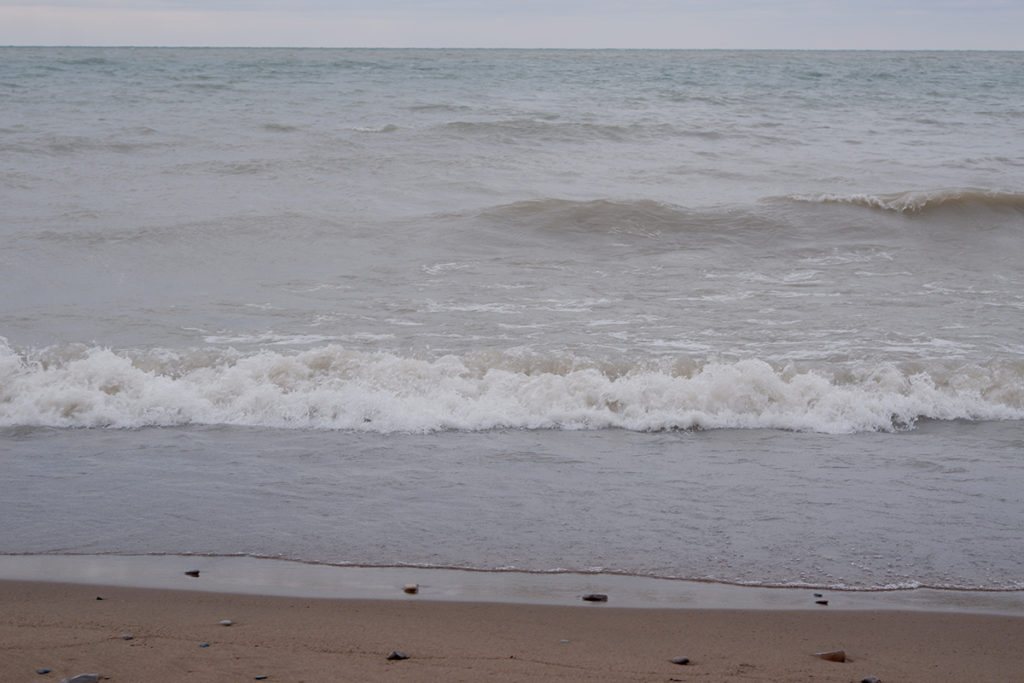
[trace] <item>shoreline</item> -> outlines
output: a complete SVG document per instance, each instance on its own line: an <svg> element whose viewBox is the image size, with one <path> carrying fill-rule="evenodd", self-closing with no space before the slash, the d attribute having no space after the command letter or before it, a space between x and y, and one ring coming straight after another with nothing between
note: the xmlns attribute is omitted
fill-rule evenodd
<svg viewBox="0 0 1024 683"><path fill-rule="evenodd" d="M1019 643L1024 641L1024 617L989 614L887 610L661 609L612 607L602 604L555 605L461 601L305 598L48 582L0 580L0 681L55 681L88 672L114 682L195 683L260 680L308 683L323 681L681 681L692 680L944 682L965 681L1024 681L1019 661ZM842 662L816 657L816 653L843 651ZM396 650L407 659L389 659Z"/></svg>
<svg viewBox="0 0 1024 683"><path fill-rule="evenodd" d="M318 599L408 600L564 606L579 605L583 594L598 593L609 595L609 606L640 609L843 610L868 610L994 614L1024 617L1024 591L999 591L922 588L863 590L843 590L808 587L768 587L602 573L541 573L444 568L339 566L280 559L239 556L176 555L24 555L0 555L0 581L18 581ZM414 583L420 587L416 595L407 595L402 587ZM200 576L189 576L188 571L198 571Z"/></svg>
<svg viewBox="0 0 1024 683"><path fill-rule="evenodd" d="M532 574L408 568L340 567L244 557L0 555L0 681L57 680L91 672L114 682L189 683L259 680L311 683L321 681L650 681L727 680L844 682L868 680L935 683L970 680L1024 681L1018 646L1024 639L1024 595L927 590L860 592L748 587L601 574ZM606 592L609 602L583 602L588 592ZM815 654L842 650L845 661L828 661ZM388 660L391 651L403 652L408 660ZM411 583L419 584L416 595L402 590ZM829 605L815 605L816 593L821 593Z"/></svg>

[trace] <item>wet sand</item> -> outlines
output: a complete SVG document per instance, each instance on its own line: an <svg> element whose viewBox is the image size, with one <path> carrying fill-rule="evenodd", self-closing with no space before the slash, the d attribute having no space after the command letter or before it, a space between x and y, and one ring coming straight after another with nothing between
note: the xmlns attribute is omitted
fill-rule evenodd
<svg viewBox="0 0 1024 683"><path fill-rule="evenodd" d="M622 608L609 603L563 605L431 600L422 594L394 599L329 599L5 580L0 582L0 681L54 680L82 673L96 673L113 681L179 682L270 681L690 681L859 681L872 675L882 681L1024 681L1020 645L1024 640L1024 617L1006 614L862 609L680 609ZM814 652L845 650L847 662L820 660ZM386 657L394 649L409 657L395 662ZM689 665L672 664L673 657L688 657Z"/></svg>

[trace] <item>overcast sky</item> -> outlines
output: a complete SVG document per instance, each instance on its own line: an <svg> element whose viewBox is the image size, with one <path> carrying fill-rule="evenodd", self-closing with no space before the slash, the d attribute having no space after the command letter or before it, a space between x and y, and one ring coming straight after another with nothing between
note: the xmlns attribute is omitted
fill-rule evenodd
<svg viewBox="0 0 1024 683"><path fill-rule="evenodd" d="M287 46L642 48L936 49L1024 49L1024 0L153 0L151 0L0 0L0 45L78 45Z"/></svg>

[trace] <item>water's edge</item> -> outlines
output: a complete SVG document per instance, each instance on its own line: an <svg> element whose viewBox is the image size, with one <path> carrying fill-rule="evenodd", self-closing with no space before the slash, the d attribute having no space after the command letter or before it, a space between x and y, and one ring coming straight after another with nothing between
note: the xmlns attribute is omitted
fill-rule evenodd
<svg viewBox="0 0 1024 683"><path fill-rule="evenodd" d="M884 591L843 591L807 588L771 588L601 573L538 573L407 567L365 567L316 564L267 558L184 555L0 555L0 580L46 582L325 599L422 600L586 606L591 605L655 609L884 610L977 613L1024 616L1024 591L971 591L922 588ZM607 603L583 602L584 594L606 593ZM406 594L404 586L418 584L417 594Z"/></svg>

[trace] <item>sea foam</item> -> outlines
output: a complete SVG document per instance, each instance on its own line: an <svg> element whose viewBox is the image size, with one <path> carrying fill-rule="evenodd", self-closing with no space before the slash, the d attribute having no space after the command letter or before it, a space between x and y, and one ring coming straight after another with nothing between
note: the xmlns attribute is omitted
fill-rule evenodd
<svg viewBox="0 0 1024 683"><path fill-rule="evenodd" d="M757 358L736 361L678 362L659 365L600 362L572 356L490 352L428 359L381 352L367 353L332 344L300 352L196 350L124 351L81 346L19 351L4 343L0 345L0 426L103 427L129 428L199 424L214 424L387 432L474 431L494 429L592 429L665 430L759 428L835 433L905 430L921 419L954 420L1024 419L1024 366L1013 362L958 366L940 364L927 369L884 362L831 367L778 366Z"/></svg>

